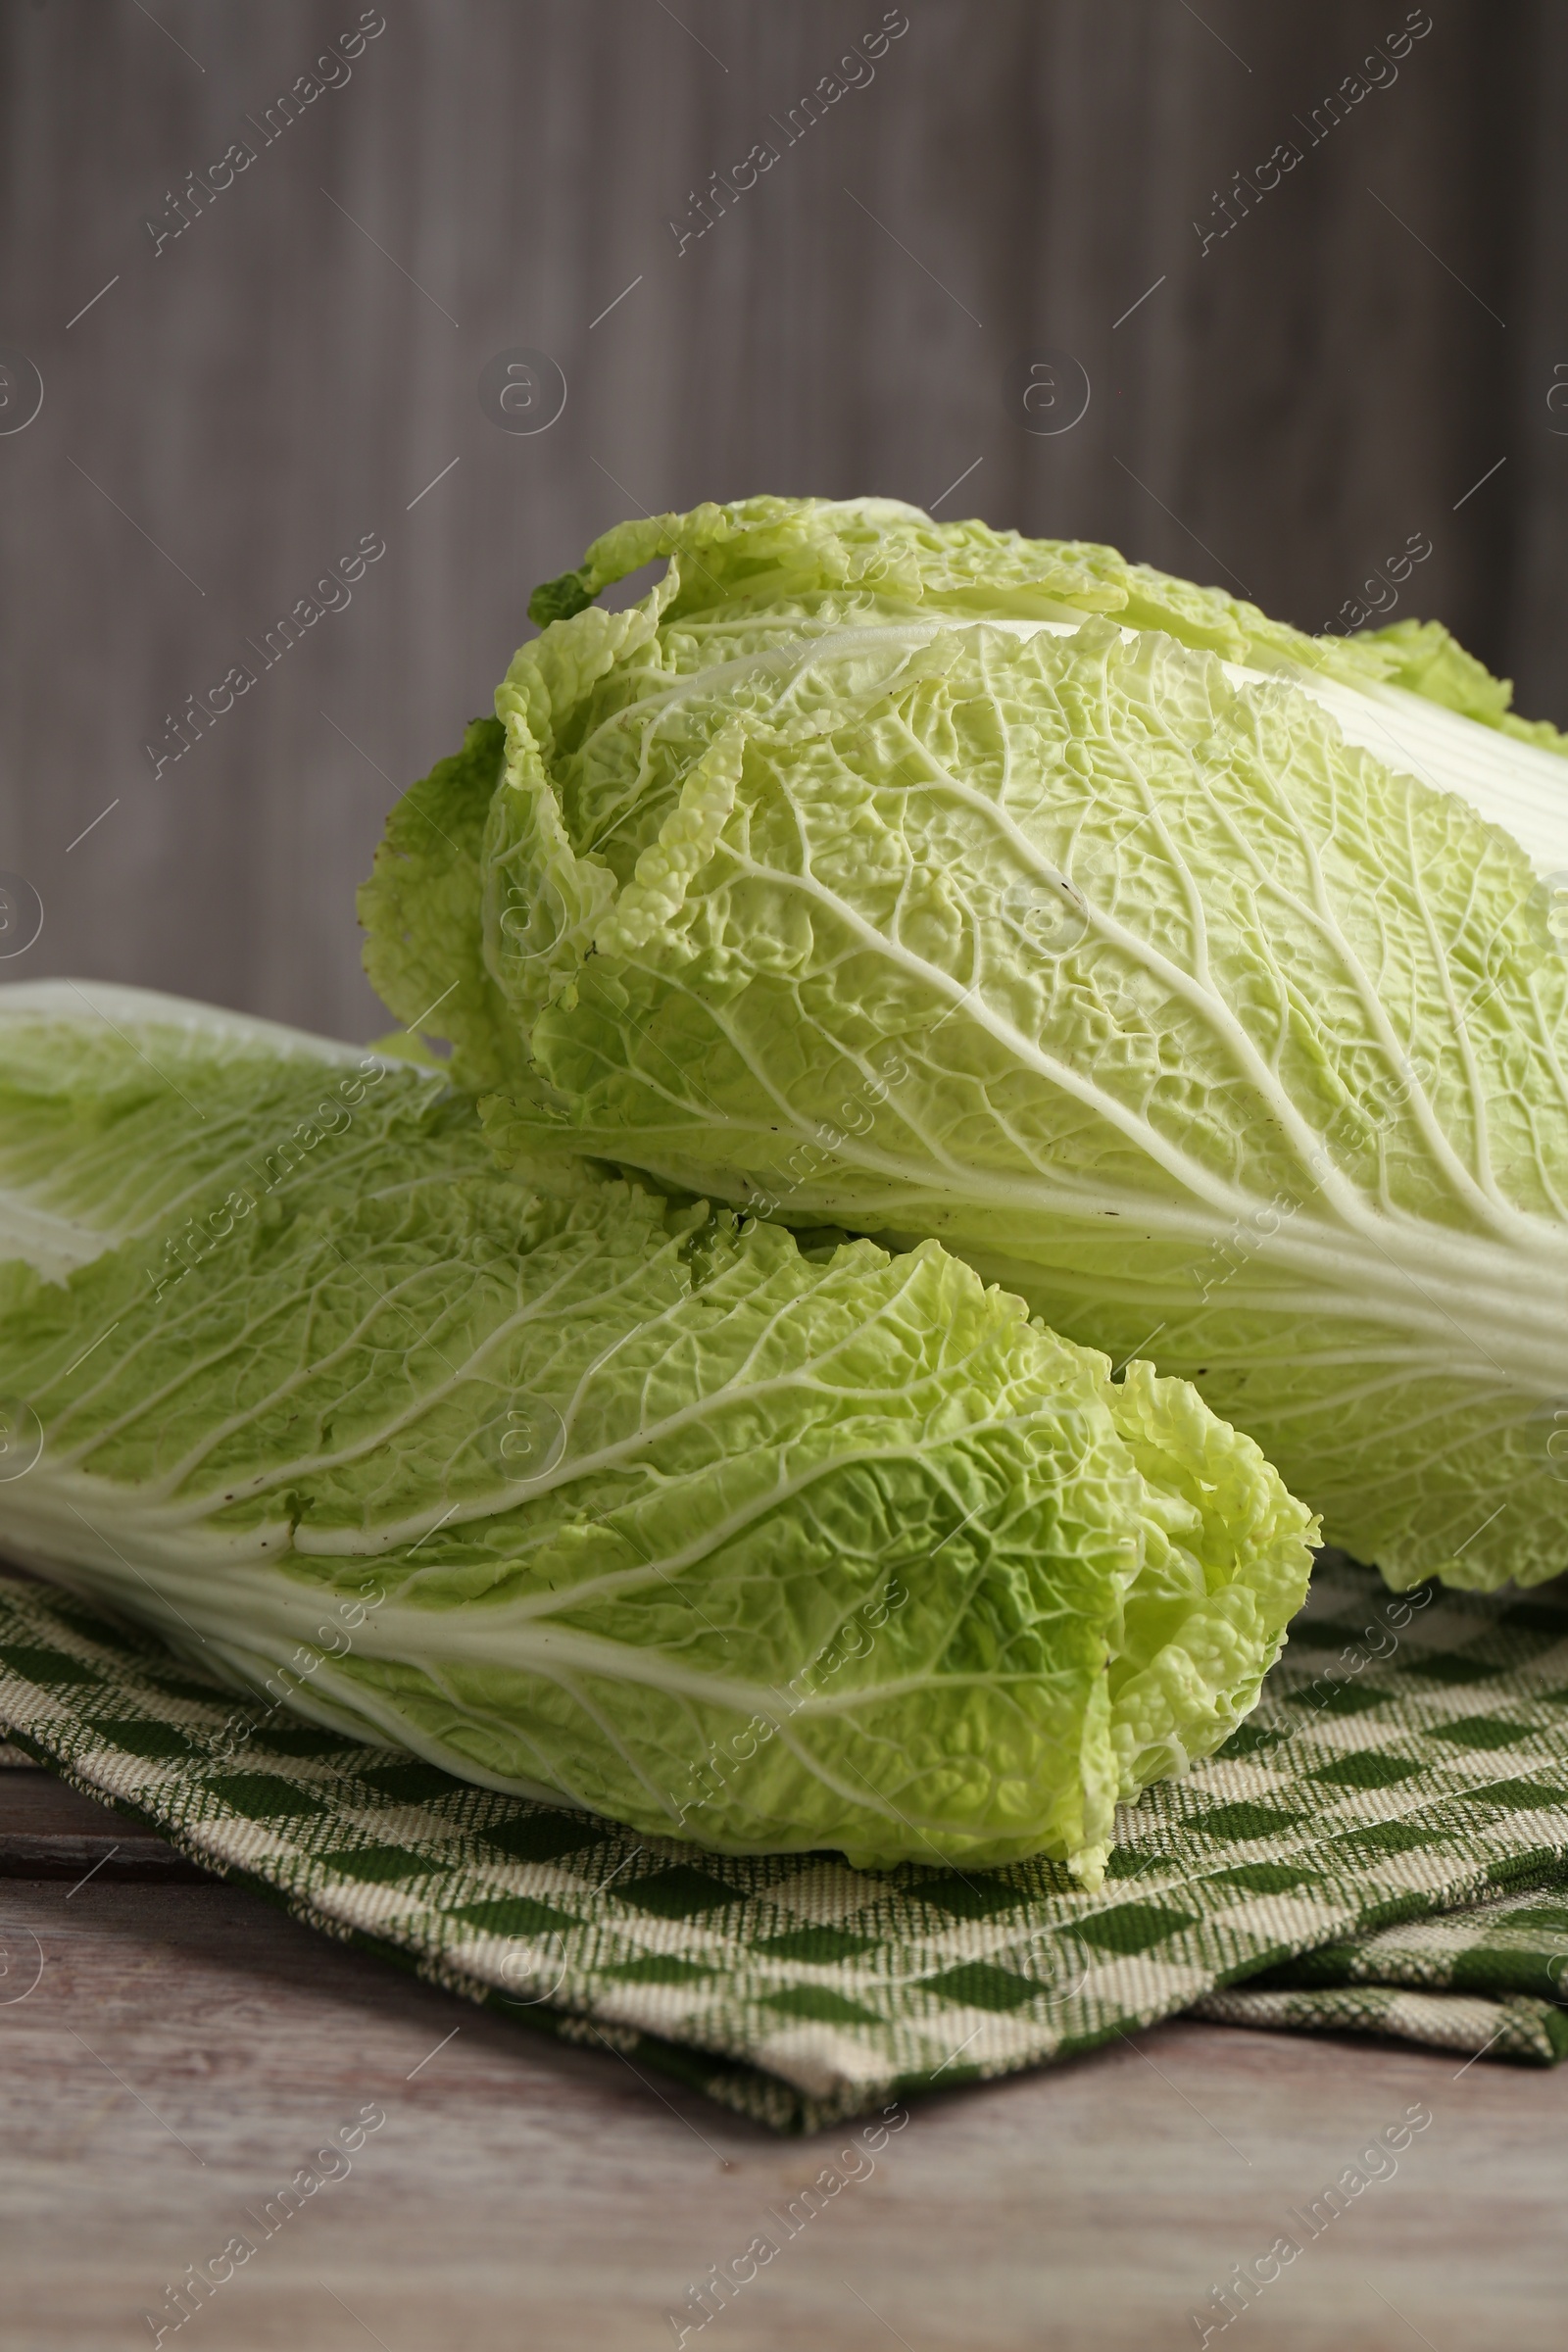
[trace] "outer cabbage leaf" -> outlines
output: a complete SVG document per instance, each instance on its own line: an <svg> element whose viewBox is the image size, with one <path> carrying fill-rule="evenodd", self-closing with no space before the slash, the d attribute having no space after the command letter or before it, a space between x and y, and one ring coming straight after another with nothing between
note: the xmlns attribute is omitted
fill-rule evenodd
<svg viewBox="0 0 1568 2352"><path fill-rule="evenodd" d="M397 1183L401 1155L414 1154L409 1173L472 1170L471 1121L460 1105L432 1112L432 1085L383 1050L364 1052L255 1018L134 988L58 979L0 988L5 1046L0 1057L0 1256L24 1256L47 1273L63 1273L132 1237L148 1240L155 1283L176 1278L257 1202L286 1195L307 1171L318 1194L357 1199L364 1190Z"/></svg>
<svg viewBox="0 0 1568 2352"><path fill-rule="evenodd" d="M720 685L738 723L760 691L768 700L767 670L792 671L803 640L925 621L988 617L1021 628L1069 630L1090 613L1113 614L1122 631L1159 630L1223 659L1236 684L1287 677L1330 711L1348 740L1506 826L1568 903L1568 807L1556 729L1509 712L1510 685L1494 679L1436 623L1403 623L1354 638L1310 638L1224 592L1171 577L1094 543L1036 541L975 521L940 525L914 508L884 499L836 502L763 497L618 525L594 544L581 567L536 592L529 609L540 621L570 617L521 649L496 698L507 750L490 729L470 728L464 753L403 797L361 901L368 974L398 1016L451 1042L459 1082L482 1090L526 1091L530 1080L492 977L505 964L511 1011L546 1004L590 950L598 921L671 809L674 782L711 749L709 711L687 726L689 694ZM666 571L637 606L612 615L591 603L605 587L658 559ZM613 755L640 741L652 715L668 754L652 773ZM497 816L514 793L532 799L530 854L516 858L512 823Z"/></svg>
<svg viewBox="0 0 1568 2352"><path fill-rule="evenodd" d="M594 543L580 567L534 591L528 614L541 625L576 614L606 588L651 561L666 558L670 572L654 593L662 618L717 640L742 619L765 612L829 626L925 612L1061 620L1105 612L1132 628L1159 628L1195 649L1258 668L1286 667L1363 689L1385 682L1562 756L1568 739L1546 721L1525 721L1511 711L1512 683L1494 678L1438 623L1408 620L1344 637L1310 635L1274 620L1249 601L1130 562L1108 545L1032 539L974 520L939 524L918 509L892 500L793 500L762 496L617 525Z"/></svg>
<svg viewBox="0 0 1568 2352"><path fill-rule="evenodd" d="M1066 1344L932 1243L895 1258L865 1240L804 1252L786 1232L599 1183L551 1199L495 1174L472 1104L424 1073L120 990L108 1019L64 1010L62 990L0 991L4 1176L22 1209L0 1232L0 1384L13 1450L35 1429L41 1451L0 1477L0 1541L14 1557L156 1625L177 1648L311 1719L405 1745L466 1777L738 1851L839 1846L859 1863L1052 1854L1098 1878L1118 1799L1218 1744L1250 1706L1304 1591L1313 1527L1251 1443L1222 1426L1189 1388ZM53 1218L91 1238L62 1280L58 1237L26 1263L27 1219ZM268 1139L320 1130L274 1185Z"/></svg>
<svg viewBox="0 0 1568 2352"><path fill-rule="evenodd" d="M485 827L502 761L503 730L494 718L470 723L462 750L403 795L391 812L368 878L359 892L359 911L368 935L365 961L372 986L418 1030L441 1015L437 1035L463 1039L468 1065L479 1083L500 1087L517 1078L525 1066L484 959L482 938L467 914L477 900Z"/></svg>
<svg viewBox="0 0 1568 2352"><path fill-rule="evenodd" d="M1389 650L1397 664L1386 673L1388 681L1485 725L1561 757L1568 753L1568 737L1547 721L1525 720L1511 710L1513 688L1511 680L1495 678L1438 622L1404 619L1376 630L1357 632L1355 644Z"/></svg>

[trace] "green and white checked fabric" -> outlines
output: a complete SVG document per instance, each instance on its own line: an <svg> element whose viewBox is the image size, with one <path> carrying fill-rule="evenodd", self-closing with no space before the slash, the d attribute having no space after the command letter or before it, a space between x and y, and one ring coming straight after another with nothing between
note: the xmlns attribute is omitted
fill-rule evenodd
<svg viewBox="0 0 1568 2352"><path fill-rule="evenodd" d="M242 1701L68 1594L0 1577L0 1729L70 1781L154 1826L201 1864L258 1886L329 1935L372 1947L453 1990L559 2034L677 2074L726 2104L782 2129L814 2129L918 2088L985 2078L1086 2049L1180 2010L1246 2024L1396 2033L1455 2049L1549 2064L1568 2048L1568 2018L1553 2005L1568 1962L1568 1606L1432 1590L1396 1597L1366 1571L1327 1554L1261 1705L1216 1757L1124 1809L1105 1886L1089 1895L1049 1862L966 1874L949 1866L860 1874L833 1855L734 1859L473 1788L397 1750L365 1747Z"/></svg>
<svg viewBox="0 0 1568 2352"><path fill-rule="evenodd" d="M1556 2004L1568 1999L1568 1892L1534 1889L1469 1908L1414 1920L1305 1952L1238 1989L1215 1992L1195 2004L1192 2013L1212 2022L1322 2032L1359 2031L1393 2035L1454 2050L1552 2065L1568 2053L1568 2012Z"/></svg>

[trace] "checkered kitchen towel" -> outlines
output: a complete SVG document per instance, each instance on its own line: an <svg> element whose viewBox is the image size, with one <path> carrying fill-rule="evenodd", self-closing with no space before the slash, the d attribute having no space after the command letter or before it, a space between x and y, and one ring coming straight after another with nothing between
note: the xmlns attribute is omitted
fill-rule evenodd
<svg viewBox="0 0 1568 2352"><path fill-rule="evenodd" d="M43 1587L0 1577L0 1730L75 1785L155 1827L198 1862L281 1899L297 1916L502 2012L678 2075L728 2105L782 2129L814 2129L918 2088L994 2076L1088 2048L1180 2010L1244 2024L1392 2032L1449 2048L1550 2064L1568 2049L1568 1608L1559 1597L1494 1598L1430 1590L1397 1599L1367 1572L1327 1554L1261 1705L1215 1758L1123 1810L1106 1885L1091 1896L1053 1864L858 1873L834 1855L731 1859L475 1788L416 1760L242 1706L153 1644Z"/></svg>

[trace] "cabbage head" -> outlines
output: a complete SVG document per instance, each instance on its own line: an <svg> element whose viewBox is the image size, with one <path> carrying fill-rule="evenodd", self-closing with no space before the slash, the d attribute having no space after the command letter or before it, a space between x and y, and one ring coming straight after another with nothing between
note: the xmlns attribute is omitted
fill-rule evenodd
<svg viewBox="0 0 1568 2352"><path fill-rule="evenodd" d="M160 1633L208 1671L310 1720L415 1751L464 1778L735 1852L838 1847L859 1864L1057 1856L1093 1884L1103 1866L1117 1802L1217 1746L1247 1712L1303 1596L1315 1528L1250 1441L1225 1427L1187 1385L1071 1345L933 1242L903 1254L828 1236L804 1250L784 1228L581 1174L547 1193L497 1171L473 1102L436 1072L142 992L62 982L0 989L0 1548Z"/></svg>
<svg viewBox="0 0 1568 2352"><path fill-rule="evenodd" d="M942 1243L1077 1343L1189 1379L1218 1415L1250 1433L1340 1542L1394 1583L1534 1584L1568 1567L1568 769L1555 729L1513 714L1508 692L1433 622L1345 639L1306 637L1235 599L1126 562L1113 549L935 522L906 506L760 499L624 525L533 601L544 632L517 653L487 721L398 807L362 901L368 971L395 1012L445 1036L504 1155L536 1178L606 1164L791 1226ZM651 560L665 567L640 603L611 613L591 600Z"/></svg>

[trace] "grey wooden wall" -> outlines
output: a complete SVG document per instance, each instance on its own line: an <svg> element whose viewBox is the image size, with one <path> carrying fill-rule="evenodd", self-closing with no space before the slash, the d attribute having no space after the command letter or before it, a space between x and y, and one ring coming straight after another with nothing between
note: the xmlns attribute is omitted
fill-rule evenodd
<svg viewBox="0 0 1568 2352"><path fill-rule="evenodd" d="M0 862L41 894L43 933L0 977L65 972L140 981L359 1036L384 1025L360 972L351 899L392 796L453 744L525 632L525 595L622 514L760 490L888 493L1047 533L1097 536L1318 627L1416 530L1434 547L1402 609L1440 615L1520 683L1520 707L1568 720L1562 643L1568 600L1568 418L1567 212L1560 189L1568 11L1494 0L905 0L908 25L877 55L878 0L384 0L384 24L285 126L266 113L361 16L355 0L0 0L0 429L23 417L36 369L44 402L30 424L0 432ZM545 431L503 431L477 393L486 362L519 345L545 352L566 379L566 408ZM270 668L249 648L366 536L386 550ZM1071 430L1025 430L1026 367L1045 348L1069 354L1092 393ZM258 680L174 761L166 719L245 662ZM779 159L699 235L694 197L761 142ZM827 75L856 80L791 138L791 110ZM218 188L234 140L256 157ZM1281 141L1301 159L1264 186ZM1406 16L1431 26L1397 55Z"/></svg>

